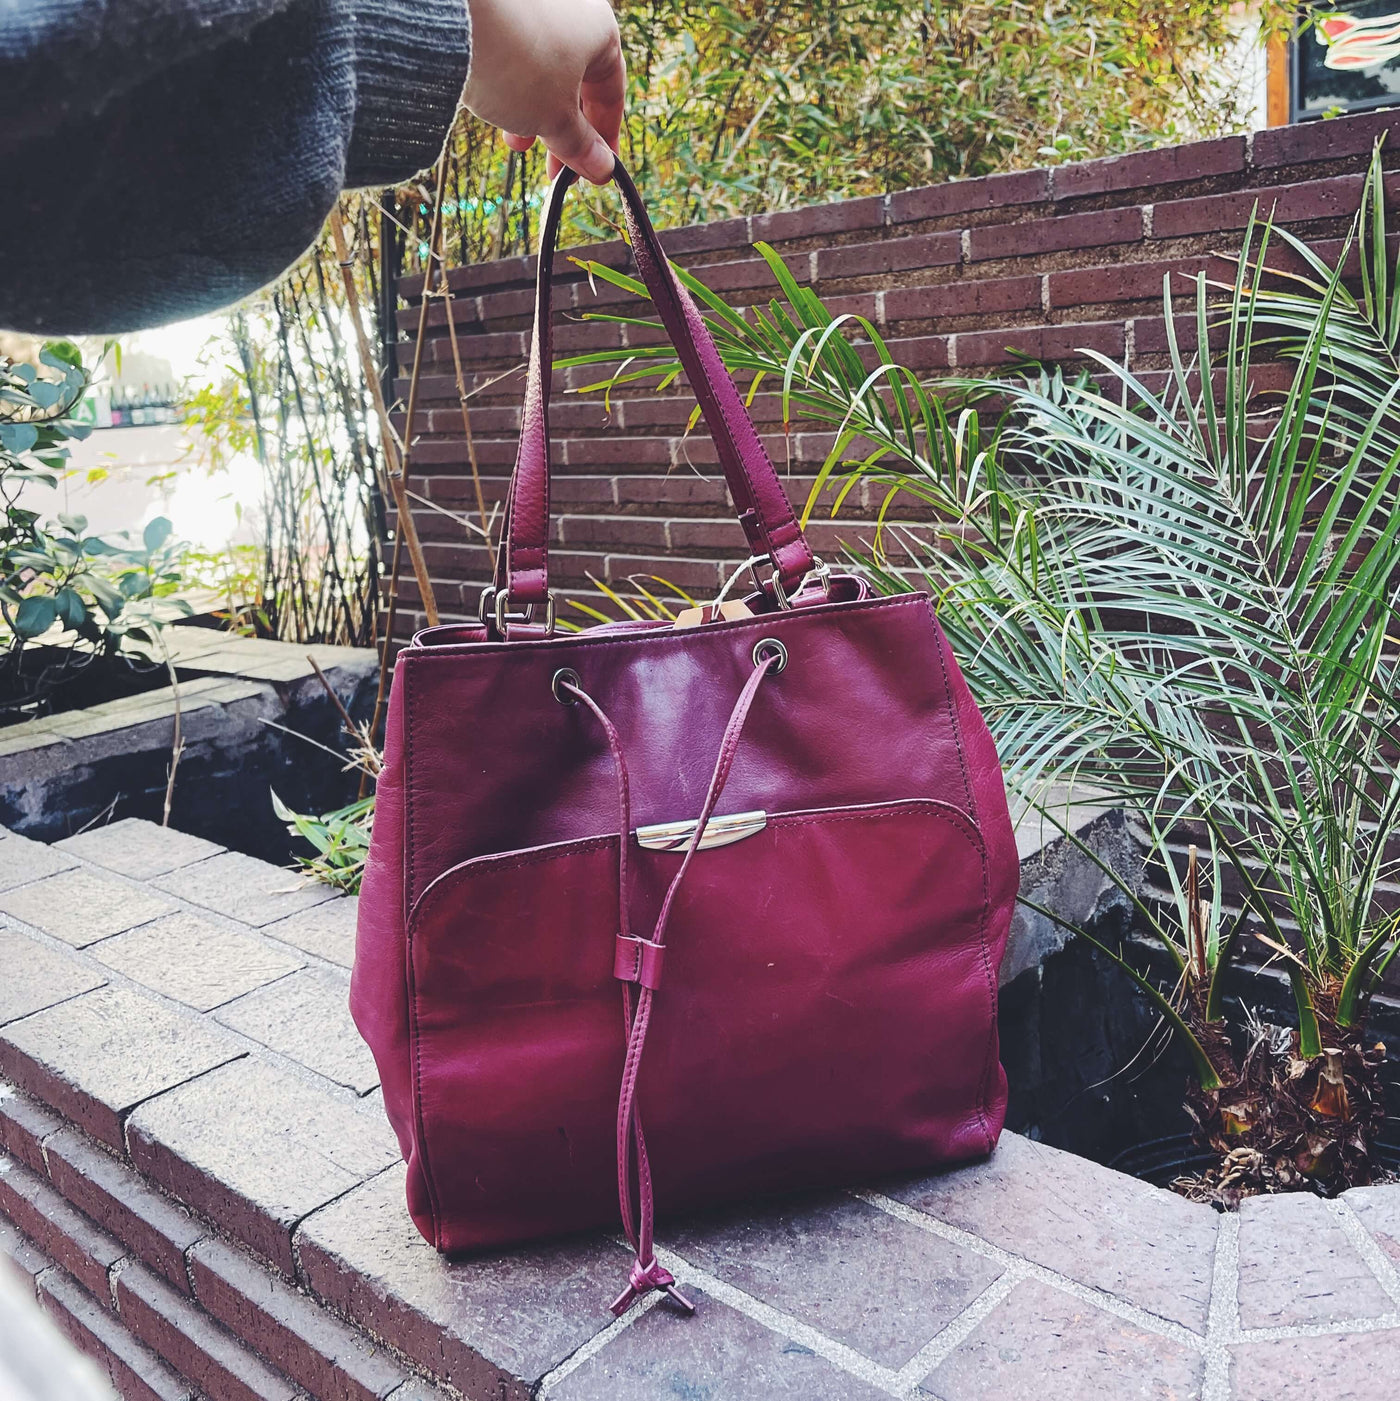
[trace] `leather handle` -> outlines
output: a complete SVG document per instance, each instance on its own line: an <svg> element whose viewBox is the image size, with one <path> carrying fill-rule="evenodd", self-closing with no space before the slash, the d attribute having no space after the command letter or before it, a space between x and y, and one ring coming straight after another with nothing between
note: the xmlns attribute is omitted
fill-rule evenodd
<svg viewBox="0 0 1400 1401"><path fill-rule="evenodd" d="M785 491L693 300L676 280L635 185L619 161L612 176L623 196L625 218L637 266L699 402L752 554L768 556L784 594L791 595L816 563ZM505 537L497 564L495 588L505 591L511 610L545 602L548 598L549 482L550 475L548 411L552 388L552 304L553 266L565 194L577 176L566 167L553 183L541 233L534 322L518 452L510 490Z"/></svg>

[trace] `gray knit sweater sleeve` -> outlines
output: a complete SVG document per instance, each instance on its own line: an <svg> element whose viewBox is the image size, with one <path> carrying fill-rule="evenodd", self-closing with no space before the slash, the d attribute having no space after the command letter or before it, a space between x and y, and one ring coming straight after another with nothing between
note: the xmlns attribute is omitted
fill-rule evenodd
<svg viewBox="0 0 1400 1401"><path fill-rule="evenodd" d="M435 160L459 102L471 55L467 0L0 0L0 328L55 333L108 333L167 323L227 306L273 280L311 244L341 189L400 183Z"/></svg>

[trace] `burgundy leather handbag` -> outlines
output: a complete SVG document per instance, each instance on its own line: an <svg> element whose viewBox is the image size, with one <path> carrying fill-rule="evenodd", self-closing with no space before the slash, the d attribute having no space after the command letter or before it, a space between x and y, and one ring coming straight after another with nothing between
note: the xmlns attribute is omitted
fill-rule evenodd
<svg viewBox="0 0 1400 1401"><path fill-rule="evenodd" d="M667 1213L718 1200L846 1182L988 1154L998 1138L1007 1100L996 1035L997 972L1017 889L1018 863L996 751L924 594L873 598L858 578L831 574L813 558L784 490L694 305L675 279L629 176L617 167L635 259L701 406L752 555L764 557L767 580L746 602L752 615L684 628L644 621L558 634L548 574L552 260L569 171L554 184L544 226L523 424L495 586L485 591L481 625L445 625L419 634L397 659L351 990L353 1016L378 1061L385 1106L406 1158L408 1207L420 1232L442 1252L461 1252L621 1219L637 1257L615 1313L651 1289L677 1290L653 1254L653 1197Z"/></svg>

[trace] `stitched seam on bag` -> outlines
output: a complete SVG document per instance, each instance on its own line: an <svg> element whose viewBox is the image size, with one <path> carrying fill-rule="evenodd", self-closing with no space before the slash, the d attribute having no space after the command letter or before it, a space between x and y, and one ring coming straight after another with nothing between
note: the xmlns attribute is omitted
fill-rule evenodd
<svg viewBox="0 0 1400 1401"><path fill-rule="evenodd" d="M978 850L984 873L983 906L989 904L985 848L980 831L965 814L937 799L916 797L873 804L861 811L823 810L776 815L767 823L770 828L818 823L833 824L844 822L895 817L917 807L959 828ZM617 839L613 833L602 836L535 849L515 854L489 855L472 859L459 868L460 878L471 878L481 873L515 869L555 859L567 848L567 855L578 855L610 846ZM424 894L412 914L412 924L420 923L438 898L457 886L449 871Z"/></svg>
<svg viewBox="0 0 1400 1401"><path fill-rule="evenodd" d="M982 958L988 960L985 932L990 903L987 857L981 832L964 814L932 797L900 797L855 813L819 808L809 813L779 814L768 823L769 827L799 827L816 822L832 825L842 822L870 821L903 816L912 808L922 808L929 817L937 817L959 829L975 847L982 865L982 929L984 933ZM423 898L413 910L412 923L417 925L425 919L432 903L457 886L463 878L470 878L487 871L513 870L556 859L565 845L571 857L612 845L618 837L611 835L593 836L577 843L566 842L513 855L475 857L457 871L449 871L423 893ZM450 880L456 873L459 880Z"/></svg>
<svg viewBox="0 0 1400 1401"><path fill-rule="evenodd" d="M608 834L574 843L568 842L518 853L491 854L471 859L460 868L450 868L427 889L415 905L411 917L413 923L420 922L440 893L453 888L456 883L450 880L454 873L462 877L473 876L483 871L496 871L513 869L554 859L561 855L561 848L567 847L569 854L581 854L611 845L616 839L616 835Z"/></svg>
<svg viewBox="0 0 1400 1401"><path fill-rule="evenodd" d="M409 1039L413 1076L413 1110L418 1140L417 1146L432 1219L435 1248L442 1249L443 1219L429 1159L427 1132L423 1114L422 1069L416 981L413 964L412 921L404 919L405 974L408 987ZM416 713L412 703L411 667L404 666L404 704L407 712L409 744L405 760L405 776L406 794L411 797L413 755L416 748ZM416 851L416 805L409 801L409 876L413 879Z"/></svg>
<svg viewBox="0 0 1400 1401"><path fill-rule="evenodd" d="M995 975L991 967L988 934L990 907L989 875L985 843L981 840L979 847L983 876L983 918L981 923L980 940L983 966L988 985L990 1014L977 1112L989 1153L994 1145L987 1113L987 1104L992 1076L992 1063L997 1032L996 1011L997 1003ZM947 643L937 622L936 612L931 596L924 595L933 625L940 671L943 677L945 698L972 820L980 828L977 805L964 750L957 702L951 687L945 654Z"/></svg>
<svg viewBox="0 0 1400 1401"><path fill-rule="evenodd" d="M749 489L753 513L771 558L782 546L774 540L774 534L770 533L764 510L764 504L760 502L753 489L753 483L744 460L744 449L739 443L737 435L723 398L706 373L706 389L710 398L715 404L730 440L734 446L738 461L739 472ZM745 426L752 437L753 446L768 468L776 482L777 474L749 416L744 411L743 416ZM778 530L784 529L790 519L796 528L795 516L784 492L783 499L787 509L787 516L778 522ZM695 334L685 307L678 294L676 299L681 311L681 320L686 323L694 341ZM695 308L695 318L703 329L703 319ZM705 368L703 356L699 356L702 368ZM704 329L704 334L708 337L708 330ZM665 272L670 276L670 271L668 267ZM715 348L711 338L711 349ZM779 482L779 491L783 490ZM799 535L801 527L797 527ZM775 568L778 561L774 560Z"/></svg>
<svg viewBox="0 0 1400 1401"><path fill-rule="evenodd" d="M978 1112L986 1142L987 1151L991 1152L995 1145L987 1115L987 1104L996 1061L995 1050L997 1035L997 994L994 971L991 966L988 935L990 918L990 879L985 844L979 843L982 871L983 899L983 913L980 923L979 938L982 961L989 992L989 1018Z"/></svg>
<svg viewBox="0 0 1400 1401"><path fill-rule="evenodd" d="M996 987L990 964L988 929L990 918L990 879L985 843L977 826L956 810L939 807L925 809L930 816L937 816L962 829L977 850L980 863L982 892L978 942L981 959L989 990L989 1027L976 1113L981 1126L989 1153L995 1146L986 1111L994 1062L993 1051L996 1029ZM820 812L784 820L797 824L824 820L829 823L898 815L892 809L886 808L882 810L842 814L824 818ZM911 799L899 801L901 807L924 805L938 800Z"/></svg>
<svg viewBox="0 0 1400 1401"><path fill-rule="evenodd" d="M816 605L711 625L707 629L675 630L670 628L651 630L631 635L612 635L596 642L587 639L586 633L568 639L568 644L584 646L585 654L621 646L636 646L667 639L680 646L685 646L694 641L696 632L721 632L725 635L736 635L773 626L784 619L808 623L831 616L826 609L840 609L842 618L857 612L916 605L921 600L933 613L931 600L927 594L910 594L836 604ZM417 655L442 660L460 660L488 655L503 656L508 648L517 651L538 648L558 648L560 639L533 639L524 642L484 644L450 644L420 648ZM450 653L448 646L471 646L471 653Z"/></svg>
<svg viewBox="0 0 1400 1401"><path fill-rule="evenodd" d="M801 825L819 822L833 824L846 821L887 818L902 815L902 811L917 807L925 809L929 815L938 817L960 828L980 850L983 844L979 830L967 819L966 815L936 799L924 798L908 798L871 805L870 809L854 812L835 810L817 810L792 814L779 814L770 821L769 826Z"/></svg>
<svg viewBox="0 0 1400 1401"><path fill-rule="evenodd" d="M951 726L971 818L975 824L979 822L978 810L965 754L957 703L950 681L945 653L948 645L938 622L932 598L928 595L923 595L933 627L939 667L943 682L945 702L950 716Z"/></svg>

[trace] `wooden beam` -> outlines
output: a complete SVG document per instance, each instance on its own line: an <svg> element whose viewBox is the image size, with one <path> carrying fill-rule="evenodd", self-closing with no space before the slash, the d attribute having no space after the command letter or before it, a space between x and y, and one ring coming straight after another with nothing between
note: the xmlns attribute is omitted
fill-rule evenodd
<svg viewBox="0 0 1400 1401"><path fill-rule="evenodd" d="M1291 84L1289 47L1287 41L1280 36L1275 36L1267 42L1266 118L1269 128L1288 125L1290 117L1290 90Z"/></svg>

